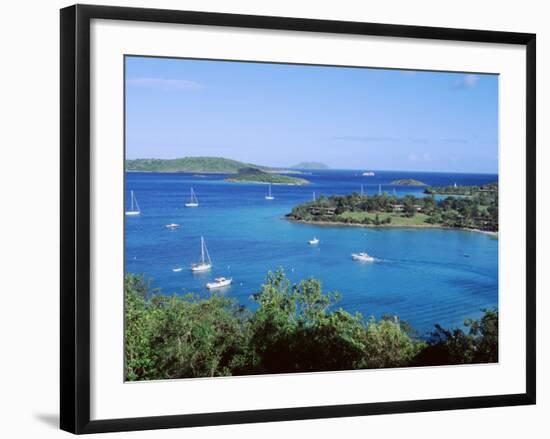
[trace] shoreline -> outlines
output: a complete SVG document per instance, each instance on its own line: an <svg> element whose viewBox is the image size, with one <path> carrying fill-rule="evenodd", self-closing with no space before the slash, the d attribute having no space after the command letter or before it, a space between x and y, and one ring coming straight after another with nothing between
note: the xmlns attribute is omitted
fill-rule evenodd
<svg viewBox="0 0 550 439"><path fill-rule="evenodd" d="M374 224L346 223L331 221L314 221L298 220L286 217L284 217L285 220L297 223L310 225L325 226L350 227L371 228L396 229L436 229L456 231L467 231L485 234L498 239L498 232L492 231L487 231L479 229L446 227L447 226L426 224L427 225L402 225L382 224L378 225Z"/></svg>

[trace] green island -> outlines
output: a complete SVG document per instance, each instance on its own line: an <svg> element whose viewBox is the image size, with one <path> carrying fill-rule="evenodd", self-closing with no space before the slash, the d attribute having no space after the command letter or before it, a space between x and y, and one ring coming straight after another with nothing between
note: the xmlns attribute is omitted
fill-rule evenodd
<svg viewBox="0 0 550 439"><path fill-rule="evenodd" d="M480 363L498 362L498 309L484 310L478 320L466 320L463 328L446 329L435 323L433 333L422 337L405 321L391 314L365 319L361 313L351 314L336 305L340 296L337 292L323 293L320 281L312 277L292 285L282 270L267 273L266 281L252 297L257 306L254 310L238 305L235 300L220 294L212 294L206 298L191 294L184 296L168 296L150 288L148 282L140 275L128 274L125 278L125 379L131 381L182 378L346 370Z"/></svg>
<svg viewBox="0 0 550 439"><path fill-rule="evenodd" d="M174 172L201 173L237 174L241 168L252 168L265 171L270 170L270 168L262 166L240 162L235 160L218 157L186 157L174 159L144 159L126 160L125 166L127 171L140 172Z"/></svg>
<svg viewBox="0 0 550 439"><path fill-rule="evenodd" d="M498 192L498 183L492 183L479 186L463 186L455 185L439 187L428 187L423 191L427 194L442 195L471 196L473 196L485 193L489 193L489 194Z"/></svg>
<svg viewBox="0 0 550 439"><path fill-rule="evenodd" d="M498 232L498 190L486 191L476 191L471 188L469 197L450 197L437 201L434 196L420 197L409 195L402 197L390 196L385 193L381 195L368 196L355 193L348 195L321 196L317 200L295 206L286 218L292 220L315 224L335 224L359 226L410 227L436 227L477 230L489 232Z"/></svg>
<svg viewBox="0 0 550 439"><path fill-rule="evenodd" d="M329 166L323 163L317 162L301 162L297 164L290 167L294 169L315 170L323 170L330 169Z"/></svg>
<svg viewBox="0 0 550 439"><path fill-rule="evenodd" d="M391 182L392 185L409 186L427 186L426 184L418 180L412 179L399 179Z"/></svg>
<svg viewBox="0 0 550 439"><path fill-rule="evenodd" d="M286 175L282 175L270 172L265 172L256 168L240 168L238 173L227 178L226 181L231 182L267 183L285 185L301 185L308 184L309 181L301 178L293 177Z"/></svg>

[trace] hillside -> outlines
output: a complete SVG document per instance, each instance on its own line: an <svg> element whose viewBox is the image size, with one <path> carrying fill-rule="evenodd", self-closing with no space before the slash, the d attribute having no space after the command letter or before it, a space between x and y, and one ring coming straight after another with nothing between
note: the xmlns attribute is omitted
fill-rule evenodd
<svg viewBox="0 0 550 439"><path fill-rule="evenodd" d="M256 168L241 168L237 174L226 179L226 181L233 182L265 183L289 185L299 185L308 184L309 182L305 179L272 173L264 172Z"/></svg>
<svg viewBox="0 0 550 439"><path fill-rule="evenodd" d="M267 170L268 168L262 166L240 162L235 160L217 157L186 157L175 159L144 159L126 160L126 170L138 172L176 172L236 174L241 168L251 168L261 170Z"/></svg>
<svg viewBox="0 0 550 439"><path fill-rule="evenodd" d="M426 186L426 184L420 181L413 179L399 179L391 182L392 185L411 186Z"/></svg>
<svg viewBox="0 0 550 439"><path fill-rule="evenodd" d="M315 170L330 169L328 168L330 167L323 163L317 162L302 162L292 166L290 167L294 169L300 169Z"/></svg>

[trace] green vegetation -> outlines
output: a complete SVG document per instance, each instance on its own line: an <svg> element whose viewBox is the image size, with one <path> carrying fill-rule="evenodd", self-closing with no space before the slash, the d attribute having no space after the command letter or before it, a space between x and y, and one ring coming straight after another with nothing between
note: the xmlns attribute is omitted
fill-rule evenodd
<svg viewBox="0 0 550 439"><path fill-rule="evenodd" d="M230 159L215 157L186 157L175 159L146 159L126 160L126 170L140 172L178 172L201 173L214 173L231 174L236 173L242 168L252 168L260 170L270 169L269 168L245 163Z"/></svg>
<svg viewBox="0 0 550 439"><path fill-rule="evenodd" d="M446 195L474 196L481 196L485 194L491 195L493 193L498 192L498 183L493 183L479 186L456 186L454 185L442 187L427 187L424 192L427 194Z"/></svg>
<svg viewBox="0 0 550 439"><path fill-rule="evenodd" d="M272 173L264 172L255 168L243 168L238 170L239 173L226 179L226 181L233 182L242 182L265 183L292 185L299 185L308 184L309 182L305 179Z"/></svg>
<svg viewBox="0 0 550 439"><path fill-rule="evenodd" d="M323 163L317 162L301 162L291 167L292 168L296 169L315 170L319 170L330 169L328 168L330 167Z"/></svg>
<svg viewBox="0 0 550 439"><path fill-rule="evenodd" d="M366 322L361 314L351 314L340 308L333 310L339 298L338 293L323 294L320 281L312 278L293 285L281 270L268 274L265 283L253 297L258 306L254 312L239 306L231 299L214 294L206 298L190 295L182 297L161 295L159 291L151 291L142 277L130 274L125 278L125 378L130 381L141 380L274 373L283 373L431 365L496 362L498 358L498 311L486 311L481 320L467 321L468 333L460 329L447 330L436 324L434 332L428 340L421 340L410 325L393 315L384 315L378 321L371 317Z"/></svg>
<svg viewBox="0 0 550 439"><path fill-rule="evenodd" d="M367 196L356 193L348 195L335 195L328 197L321 196L317 201L304 203L294 207L286 218L312 223L338 223L351 225L409 227L447 227L452 228L475 229L494 232L498 231L498 190L484 191L478 191L470 190L471 196L467 197L448 197L443 200L437 201L433 195L419 198L411 195L403 197L390 196L385 193L381 195Z"/></svg>
<svg viewBox="0 0 550 439"><path fill-rule="evenodd" d="M412 179L399 179L391 182L392 185L411 186L426 186L426 184L418 180Z"/></svg>

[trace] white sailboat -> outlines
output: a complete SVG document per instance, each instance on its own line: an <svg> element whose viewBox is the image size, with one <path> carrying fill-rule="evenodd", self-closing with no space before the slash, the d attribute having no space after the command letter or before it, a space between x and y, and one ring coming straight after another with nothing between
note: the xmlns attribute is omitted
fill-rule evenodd
<svg viewBox="0 0 550 439"><path fill-rule="evenodd" d="M199 206L198 199L192 187L191 189L191 193L189 202L185 203L185 207L197 207Z"/></svg>
<svg viewBox="0 0 550 439"><path fill-rule="evenodd" d="M314 237L314 238L308 241L310 245L315 245L319 244L320 240L316 237Z"/></svg>
<svg viewBox="0 0 550 439"><path fill-rule="evenodd" d="M174 230L180 228L180 225L176 223L173 223L165 225L166 228L172 230Z"/></svg>
<svg viewBox="0 0 550 439"><path fill-rule="evenodd" d="M192 264L191 269L192 271L197 272L210 270L212 266L212 262L210 257L203 237L201 235L201 257L199 262Z"/></svg>
<svg viewBox="0 0 550 439"><path fill-rule="evenodd" d="M269 184L268 195L265 196L265 199L268 200L274 200L274 196L272 196L271 185L272 184Z"/></svg>
<svg viewBox="0 0 550 439"><path fill-rule="evenodd" d="M232 282L232 278L218 277L219 278L215 278L214 282L210 282L205 285L209 289L221 288L230 285Z"/></svg>
<svg viewBox="0 0 550 439"><path fill-rule="evenodd" d="M140 215L140 209L136 198L132 189L131 194L131 206L130 210L125 212L126 216L136 216Z"/></svg>

